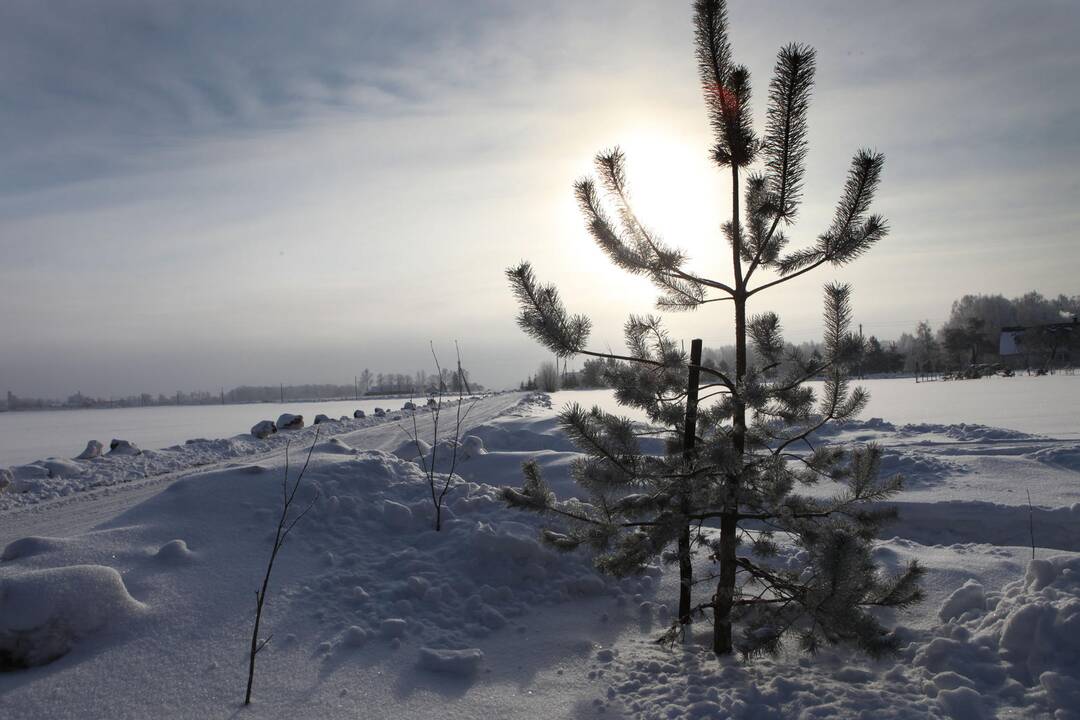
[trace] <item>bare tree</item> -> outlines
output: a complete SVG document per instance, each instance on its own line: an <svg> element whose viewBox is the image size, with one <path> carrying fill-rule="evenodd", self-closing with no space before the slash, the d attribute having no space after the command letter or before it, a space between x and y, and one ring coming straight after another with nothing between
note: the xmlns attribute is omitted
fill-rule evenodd
<svg viewBox="0 0 1080 720"><path fill-rule="evenodd" d="M455 348L457 359L457 370L453 371L449 382L439 381L429 396L427 408L431 412L432 428L429 458L416 416L421 409L415 409L411 411L412 424L411 431L402 425L398 425L416 448L417 461L426 477L434 510L434 529L441 532L442 513L445 499L451 489L459 458L462 426L478 400L467 401L465 394L468 387L467 374L461 363L460 348L455 340ZM454 405L453 431L449 437L444 438L449 446L449 459L440 459L440 424L443 417L444 406ZM438 378L444 378L450 370L442 367L433 344L429 342ZM450 386L456 388L456 399L448 402L446 398ZM442 478L439 468L441 462L448 462L446 474Z"/></svg>
<svg viewBox="0 0 1080 720"><path fill-rule="evenodd" d="M560 389L560 380L558 368L554 363L548 362L544 362L539 367L535 376L537 385L540 390L546 392L554 392Z"/></svg>
<svg viewBox="0 0 1080 720"><path fill-rule="evenodd" d="M249 669L244 704L250 705L255 669L256 656L269 644L273 634L260 641L259 634L262 613L266 601L270 578L276 558L287 538L298 522L311 510L318 498L318 492L301 512L292 517L290 515L299 486L309 464L313 450L318 440L319 430L317 429L303 467L293 483L289 486L289 443L285 449L285 464L282 482L282 507L277 526L274 540L261 587L256 593L256 613L249 654Z"/></svg>

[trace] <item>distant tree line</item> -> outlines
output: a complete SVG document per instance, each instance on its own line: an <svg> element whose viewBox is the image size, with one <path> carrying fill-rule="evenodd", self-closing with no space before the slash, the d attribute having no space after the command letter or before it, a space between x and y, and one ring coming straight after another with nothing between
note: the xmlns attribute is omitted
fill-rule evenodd
<svg viewBox="0 0 1080 720"><path fill-rule="evenodd" d="M875 334L865 335L862 359L856 371L858 375L919 374L936 374L961 371L972 366L1000 364L1004 367L1042 372L1052 371L1058 367L1073 367L1080 359L1080 324L1072 331L1062 331L1061 326L1076 322L1080 314L1080 295L1049 298L1033 291L1012 299L999 295L966 295L953 302L948 320L936 329L927 321L919 322L912 332L904 332L896 340L881 340ZM611 387L608 379L619 364L610 360L588 359L580 370L568 369L553 362L545 362L518 387L523 390L551 391L566 389ZM703 349L702 365L728 373L735 363L735 346ZM1004 357L999 354L999 340L1002 328L1027 327L1022 336L1018 355ZM788 343L786 357L821 359L821 343L805 342L798 344ZM781 363L780 372L786 372L790 359ZM758 362L751 347L748 362Z"/></svg>
<svg viewBox="0 0 1080 720"><path fill-rule="evenodd" d="M374 373L365 368L351 384L322 384L242 386L216 392L204 391L178 391L170 395L143 393L111 398L96 397L76 392L64 400L20 397L8 391L4 402L0 406L0 411L93 408L231 404L266 402L350 399L371 395L425 395L441 391L457 393L460 388L472 393L482 391L484 386L472 380L467 369L462 368L460 375L456 369L443 368L441 375L420 370L414 374L388 373Z"/></svg>
<svg viewBox="0 0 1080 720"><path fill-rule="evenodd" d="M621 364L616 360L595 358L585 360L581 369L567 369L564 362L561 368L558 364L549 361L541 364L535 373L519 384L519 390L552 392L562 389L591 389L611 387L608 378L612 372L617 371Z"/></svg>

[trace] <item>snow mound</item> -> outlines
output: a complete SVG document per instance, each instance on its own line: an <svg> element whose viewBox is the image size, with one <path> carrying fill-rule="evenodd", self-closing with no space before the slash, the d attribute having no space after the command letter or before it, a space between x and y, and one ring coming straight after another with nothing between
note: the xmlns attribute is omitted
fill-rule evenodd
<svg viewBox="0 0 1080 720"><path fill-rule="evenodd" d="M511 626L532 607L561 603L580 598L654 593L654 576L619 581L598 575L587 553L559 554L539 541L541 518L505 507L498 487L454 479L442 511L442 530L434 531L434 510L427 478L415 464L382 452L369 451L337 463L323 465L309 476L320 492L309 518L297 527L294 547L305 547L322 559L321 567L290 593L291 612L300 615L319 613L321 641L345 651L357 642L390 643L412 641L429 648L475 648L477 640ZM278 479L267 479L268 500L280 492Z"/></svg>
<svg viewBox="0 0 1080 720"><path fill-rule="evenodd" d="M113 568L97 565L81 565L25 572L0 579L0 669L29 667L46 664L68 653L77 641L110 625L120 622L139 613L145 607L130 596L119 573Z"/></svg>
<svg viewBox="0 0 1080 720"><path fill-rule="evenodd" d="M16 466L13 466L10 470L15 481L24 480L34 480L47 479L49 476L49 471L42 463L39 462Z"/></svg>
<svg viewBox="0 0 1080 720"><path fill-rule="evenodd" d="M938 616L941 621L948 622L960 618L968 612L982 613L986 610L986 599L983 586L977 582L970 580L953 592L945 601L939 611Z"/></svg>
<svg viewBox="0 0 1080 720"><path fill-rule="evenodd" d="M482 455L487 454L483 440L479 437L475 435L468 435L463 439L461 447L463 451L463 459L469 459Z"/></svg>
<svg viewBox="0 0 1080 720"><path fill-rule="evenodd" d="M815 432L816 435L823 436L836 435L841 433L864 432L895 432L897 428L894 424L879 417L873 417L865 420L859 419L851 419L839 422L833 422L827 424Z"/></svg>
<svg viewBox="0 0 1080 720"><path fill-rule="evenodd" d="M62 548L69 542L65 539L48 537L30 536L8 543L0 557L0 561L8 562L23 558L46 553Z"/></svg>
<svg viewBox="0 0 1080 720"><path fill-rule="evenodd" d="M113 439L110 444L110 450L108 455L127 456L133 456L142 454L142 450L138 448L135 444L129 441L120 439Z"/></svg>
<svg viewBox="0 0 1080 720"><path fill-rule="evenodd" d="M276 424L270 420L264 420L257 423L251 428L250 433L253 437L260 439L264 439L277 432L278 430Z"/></svg>
<svg viewBox="0 0 1080 720"><path fill-rule="evenodd" d="M928 433L943 434L954 440L969 442L1006 441L1032 439L1039 436L1019 431L977 424L964 423L945 425L930 423L916 423L903 425L899 431L905 434L923 434Z"/></svg>
<svg viewBox="0 0 1080 720"><path fill-rule="evenodd" d="M419 652L418 667L433 672L461 676L471 676L476 674L484 657L483 651L475 648L456 650L437 649L422 647Z"/></svg>
<svg viewBox="0 0 1080 720"><path fill-rule="evenodd" d="M1062 447L1046 448L1033 453L1032 457L1040 462L1080 473L1080 444L1076 444Z"/></svg>
<svg viewBox="0 0 1080 720"><path fill-rule="evenodd" d="M70 460L59 458L48 458L40 462L48 472L50 478L73 477L81 476L84 472L84 467L78 463Z"/></svg>
<svg viewBox="0 0 1080 720"><path fill-rule="evenodd" d="M527 395L520 400L517 405L507 410L504 414L508 415L521 416L532 414L538 410L551 409L553 406L552 398L549 394L542 392L534 392Z"/></svg>
<svg viewBox="0 0 1080 720"><path fill-rule="evenodd" d="M950 621L935 629L934 637L914 651L911 663L933 677L948 672L956 685L961 685L1002 708L1021 707L1040 716L1053 717L1056 711L1073 711L1080 706L1080 557L1072 554L1030 561L1024 579L1006 585L1000 592L986 592L980 584L971 581L948 597L938 615ZM941 704L955 714L957 702L975 709L973 695L958 688L944 698ZM974 713L960 717L982 717Z"/></svg>
<svg viewBox="0 0 1080 720"><path fill-rule="evenodd" d="M165 544L156 552L154 557L160 561L168 563L179 563L191 561L195 558L195 554L188 547L186 542L181 539L174 539Z"/></svg>
<svg viewBox="0 0 1080 720"><path fill-rule="evenodd" d="M903 475L905 489L915 489L937 485L949 476L960 472L960 468L954 463L928 454L911 451L896 451L887 449L882 453L880 470L881 476Z"/></svg>
<svg viewBox="0 0 1080 720"><path fill-rule="evenodd" d="M430 457L432 448L430 444L421 439L420 441L406 440L399 444L394 450L392 454L397 457L408 462L414 462L418 464L421 454L426 458Z"/></svg>
<svg viewBox="0 0 1080 720"><path fill-rule="evenodd" d="M12 493L33 493L41 491L49 486L49 470L39 463L11 467L4 475L0 477L0 485L4 485L10 489Z"/></svg>
<svg viewBox="0 0 1080 720"><path fill-rule="evenodd" d="M102 456L103 451L103 447L102 443L96 440L89 440L83 452L78 455L75 459L80 460L88 460Z"/></svg>
<svg viewBox="0 0 1080 720"><path fill-rule="evenodd" d="M359 452L340 439L335 437L325 442L318 444L315 448L316 452L331 454L348 455L353 455Z"/></svg>

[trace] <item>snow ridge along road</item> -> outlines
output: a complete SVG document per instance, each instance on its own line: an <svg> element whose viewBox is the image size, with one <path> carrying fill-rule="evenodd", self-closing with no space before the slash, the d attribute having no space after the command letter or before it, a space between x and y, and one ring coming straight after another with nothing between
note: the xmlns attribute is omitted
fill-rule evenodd
<svg viewBox="0 0 1080 720"><path fill-rule="evenodd" d="M281 433L274 437L280 442L273 449L252 454L237 454L171 471L84 490L54 499L0 510L0 549L12 541L30 535L73 536L87 531L160 492L179 479L238 465L283 461L285 452L283 437L291 437L290 454L294 457L308 448L317 429L310 425L299 432ZM386 420L357 429L340 430L338 422L319 425L319 442L337 438L356 449L392 451L408 439L401 427L412 430L412 417L394 411ZM478 400L465 417L461 434L508 412L518 404L527 394L513 392L488 396ZM420 411L416 416L417 428L422 438L430 440L432 429L431 413ZM445 437L448 427L452 430L454 406L443 409L440 433Z"/></svg>

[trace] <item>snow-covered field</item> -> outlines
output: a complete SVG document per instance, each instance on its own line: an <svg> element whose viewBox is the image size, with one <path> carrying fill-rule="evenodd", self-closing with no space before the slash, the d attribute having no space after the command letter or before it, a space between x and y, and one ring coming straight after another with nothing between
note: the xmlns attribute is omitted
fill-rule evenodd
<svg viewBox="0 0 1080 720"><path fill-rule="evenodd" d="M1011 378L991 377L976 381L941 381L916 383L913 378L872 378L854 382L870 391L871 399L863 418L882 417L897 425L919 423L951 424L974 423L1060 438L1080 439L1080 375L1058 375L1041 377L1020 375ZM617 405L611 392L607 390L561 391L552 396L556 405L574 401L587 405L597 404L610 412L631 414ZM807 382L806 386L819 389L821 382Z"/></svg>
<svg viewBox="0 0 1080 720"><path fill-rule="evenodd" d="M0 467L28 463L49 456L75 456L84 448L88 440L95 439L107 444L114 438L126 439L145 449L159 449L182 443L191 438L222 438L245 432L261 419L275 420L282 413L302 414L309 424L320 412L334 419L343 416L352 417L354 410L361 409L370 415L376 407L400 410L405 400L399 397L299 403L254 403L250 404L36 411L0 413Z"/></svg>
<svg viewBox="0 0 1080 720"><path fill-rule="evenodd" d="M584 554L558 555L537 543L538 517L504 508L495 488L519 483L521 461L535 457L559 494L574 493L568 468L576 453L554 423L557 406L514 393L485 399L469 414L469 436L442 533L433 531L430 492L395 423L349 421L322 432L298 500L315 503L279 556L263 624L272 642L260 657L253 706L241 709L253 609L281 498L283 441L206 441L207 468L181 463L167 475L95 478L97 466L71 481L58 472L0 496L0 659L60 655L45 666L0 673L0 718L306 717L375 718L1080 718L1080 402L1075 402L1080 377L929 384L936 397L908 380L892 399L870 380L877 397L864 418L827 437L842 442L875 440L887 448L883 470L906 475L908 487L898 499L902 518L879 539L878 560L896 568L915 556L928 567L925 603L892 618L906 640L899 657L877 662L837 649L810 659L795 652L756 662L719 661L704 649L709 628L699 626L700 641L669 649L652 642L670 619L676 577L664 567L621 582L596 575ZM1031 561L1028 490L1038 559ZM100 462L134 468L140 456ZM305 428L292 447L309 445L314 431ZM49 488L71 482L65 495Z"/></svg>

